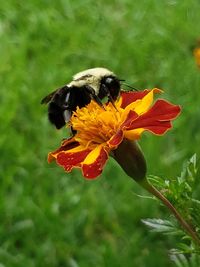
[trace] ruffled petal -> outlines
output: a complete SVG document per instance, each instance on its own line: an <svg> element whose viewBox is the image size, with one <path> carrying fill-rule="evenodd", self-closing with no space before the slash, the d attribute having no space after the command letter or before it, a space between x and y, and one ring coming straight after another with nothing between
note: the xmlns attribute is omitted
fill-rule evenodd
<svg viewBox="0 0 200 267"><path fill-rule="evenodd" d="M174 105L164 100L159 100L153 105L154 106L150 109L144 114L138 117L130 123L129 124L127 128L126 126L126 130L129 130L140 129L141 133L143 132L142 129L152 131L154 134L161 135L163 134L172 127L171 122L171 120L175 119L177 117L181 110L180 106Z"/></svg>
<svg viewBox="0 0 200 267"><path fill-rule="evenodd" d="M48 156L48 161L49 163L53 161L54 160L56 160L57 164L63 167L67 172L71 171L72 168L76 167L80 167L81 162L84 161L84 160L89 153L90 153L91 149L86 148L82 146L76 141L75 140L73 136L72 138L64 140L61 145L61 147L54 151L49 153Z"/></svg>
<svg viewBox="0 0 200 267"><path fill-rule="evenodd" d="M130 104L125 108L125 112L130 110L134 110L138 115L140 115L148 111L153 102L154 93L162 92L158 89L156 88L151 90L143 97L143 98L136 101Z"/></svg>
<svg viewBox="0 0 200 267"><path fill-rule="evenodd" d="M64 140L59 148L54 151L49 153L48 156L48 163L49 163L56 159L58 154L63 151L68 151L72 149L74 149L78 147L79 147L79 143L76 141L74 137L67 139Z"/></svg>
<svg viewBox="0 0 200 267"><path fill-rule="evenodd" d="M127 113L127 114L124 122L122 123L121 128L123 130L129 129L131 126L134 120L136 120L139 116L138 114L131 110Z"/></svg>
<svg viewBox="0 0 200 267"><path fill-rule="evenodd" d="M145 131L145 129L141 128L136 129L132 130L124 131L124 137L129 140L138 140L143 131Z"/></svg>
<svg viewBox="0 0 200 267"><path fill-rule="evenodd" d="M95 148L95 149L90 152L81 165L82 167L82 171L85 178L89 179L93 179L100 175L102 172L104 166L108 158L108 153L101 144Z"/></svg>
<svg viewBox="0 0 200 267"><path fill-rule="evenodd" d="M56 161L58 165L62 166L65 170L66 172L70 172L74 167L81 167L81 164L87 156L91 151L90 149L85 149L82 147L78 148L81 150L77 151L71 152L66 151L60 152L57 156Z"/></svg>
<svg viewBox="0 0 200 267"><path fill-rule="evenodd" d="M110 148L114 149L116 147L122 142L123 138L123 131L120 129L107 143Z"/></svg>
<svg viewBox="0 0 200 267"><path fill-rule="evenodd" d="M121 97L119 101L121 102L119 103L122 109L123 108L124 108L130 104L136 101L137 100L141 99L145 96L150 92L153 90L146 89L142 91L121 91ZM158 93L163 92L160 89L154 88L154 93Z"/></svg>

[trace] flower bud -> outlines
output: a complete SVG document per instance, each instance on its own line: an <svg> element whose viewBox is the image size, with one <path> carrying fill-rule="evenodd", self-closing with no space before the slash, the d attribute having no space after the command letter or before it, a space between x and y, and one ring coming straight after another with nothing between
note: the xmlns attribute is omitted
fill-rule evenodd
<svg viewBox="0 0 200 267"><path fill-rule="evenodd" d="M129 176L139 183L143 181L145 179L147 170L146 161L142 152L139 146L136 141L132 141L125 139L124 139L122 143L119 145L117 149L113 151L113 157L119 164L126 173Z"/></svg>

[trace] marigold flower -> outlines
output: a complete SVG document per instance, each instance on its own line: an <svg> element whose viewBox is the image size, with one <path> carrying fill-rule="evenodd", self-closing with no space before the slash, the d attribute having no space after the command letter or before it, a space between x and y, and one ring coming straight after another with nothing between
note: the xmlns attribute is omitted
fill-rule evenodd
<svg viewBox="0 0 200 267"><path fill-rule="evenodd" d="M193 51L193 55L194 55L197 66L200 68L200 47L196 47Z"/></svg>
<svg viewBox="0 0 200 267"><path fill-rule="evenodd" d="M139 139L141 135L145 130L157 135L162 135L172 127L171 120L175 119L180 112L180 106L174 105L162 99L157 100L152 106L154 93L159 93L162 91L154 87L154 89L135 92L122 92L120 98L115 103L116 108L110 103L105 106L105 110L93 101L85 107L77 109L73 114L70 123L73 128L77 133L72 137L63 141L60 147L56 150L48 154L48 162L55 160L57 164L63 167L66 172L70 172L73 168L81 168L84 177L90 179L95 178L101 174L105 164L108 159L109 153L116 158L116 159L129 175L143 177L146 173L146 164L143 156L135 141ZM133 157L137 163L127 161L125 157Z"/></svg>

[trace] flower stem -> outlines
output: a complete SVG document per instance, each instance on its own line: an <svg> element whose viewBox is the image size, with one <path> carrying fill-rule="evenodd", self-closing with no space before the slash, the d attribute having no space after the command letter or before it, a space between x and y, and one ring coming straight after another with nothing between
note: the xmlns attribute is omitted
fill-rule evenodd
<svg viewBox="0 0 200 267"><path fill-rule="evenodd" d="M183 228L192 238L199 247L200 245L200 240L195 230L185 221L181 215L176 209L165 196L152 185L145 179L144 180L139 182L140 185L149 192L155 196L162 201L163 204L170 209L170 210L174 215L180 224Z"/></svg>

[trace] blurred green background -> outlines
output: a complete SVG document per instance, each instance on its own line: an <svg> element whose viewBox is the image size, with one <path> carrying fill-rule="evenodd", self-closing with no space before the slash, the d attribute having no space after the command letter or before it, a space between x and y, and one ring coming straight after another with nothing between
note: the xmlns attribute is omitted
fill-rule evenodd
<svg viewBox="0 0 200 267"><path fill-rule="evenodd" d="M140 141L148 163L148 173L167 178L177 176L180 172L183 162L195 152L200 155L200 110L199 106L200 96L200 71L195 64L191 48L200 36L199 18L200 2L196 0L168 0L164 1L148 0L135 1L131 0L115 1L70 0L46 1L32 0L28 1L6 0L0 4L0 118L0 267L50 266L61 267L114 266L138 267L175 266L168 256L168 250L173 247L176 240L150 232L142 223L140 219L158 217L166 218L170 216L167 210L151 199L138 197L137 194L148 196L137 184L127 177L117 164L111 159L107 165L101 178L91 181L84 180L78 170L68 174L54 164L48 165L46 161L47 153L55 149L66 134L65 129L57 131L48 123L46 107L40 105L40 99L56 88L70 81L73 74L88 68L100 66L109 68L136 88L140 89L158 87L165 90L164 98L183 106L182 116L174 122L174 128L163 137L157 137L145 132Z"/></svg>

